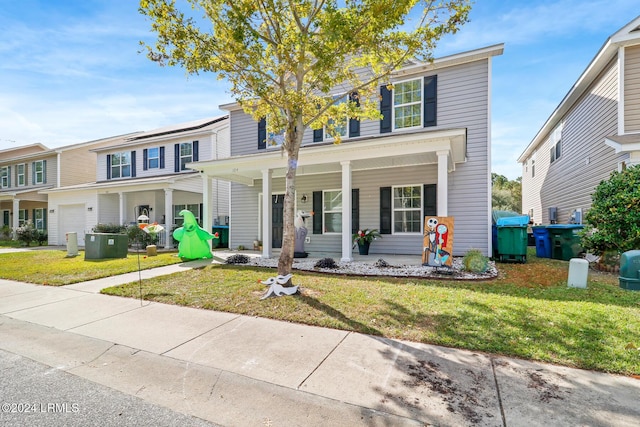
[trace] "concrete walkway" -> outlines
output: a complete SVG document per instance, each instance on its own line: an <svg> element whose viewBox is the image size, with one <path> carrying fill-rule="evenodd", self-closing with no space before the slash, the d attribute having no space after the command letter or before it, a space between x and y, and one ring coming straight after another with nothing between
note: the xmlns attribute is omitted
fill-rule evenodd
<svg viewBox="0 0 640 427"><path fill-rule="evenodd" d="M225 426L533 426L636 426L640 424L640 380L471 352L247 316L181 307L98 294L104 287L138 280L138 272L61 287L50 287L0 280L0 349L13 353L182 413ZM211 263L204 260L143 271L142 278L171 273ZM82 410L65 416L82 418Z"/></svg>

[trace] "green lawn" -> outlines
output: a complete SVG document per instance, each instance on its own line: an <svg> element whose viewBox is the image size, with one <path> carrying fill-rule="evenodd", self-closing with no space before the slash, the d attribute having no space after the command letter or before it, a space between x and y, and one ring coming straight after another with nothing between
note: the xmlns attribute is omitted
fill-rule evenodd
<svg viewBox="0 0 640 427"><path fill-rule="evenodd" d="M496 280L477 282L456 282L385 278L362 278L295 272L294 283L304 287L300 296L258 300L266 288L257 281L274 274L273 270L221 265L143 281L143 295L147 300L264 317L383 336L555 363L574 367L626 374L640 374L640 293L619 289L617 276L590 271L588 289L571 289L566 286L568 262L536 258L530 253L527 264L498 264L500 275ZM139 288L137 283L105 289L106 294L139 297Z"/></svg>
<svg viewBox="0 0 640 427"><path fill-rule="evenodd" d="M98 260L84 260L84 251L80 251L77 257L67 257L67 250L53 250L39 249L30 251L0 254L0 278L45 285L59 286L131 272L138 270L138 256L134 253L129 253L127 258ZM139 258L141 270L182 262L175 253L161 253L153 257L146 257L146 253L141 252Z"/></svg>

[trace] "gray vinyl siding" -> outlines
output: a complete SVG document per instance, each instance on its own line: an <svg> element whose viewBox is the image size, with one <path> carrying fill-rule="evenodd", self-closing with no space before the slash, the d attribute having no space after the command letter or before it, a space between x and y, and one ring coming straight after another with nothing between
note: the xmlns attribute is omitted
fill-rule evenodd
<svg viewBox="0 0 640 427"><path fill-rule="evenodd" d="M536 223L549 224L548 207L558 207L558 223L568 223L573 209L582 208L584 214L591 205L591 195L601 180L607 179L612 171L617 170L618 162L626 160L629 156L625 154L616 155L615 150L604 143L605 137L617 134L618 68L614 59L595 81L593 85L564 117L564 126L562 132L562 153L560 158L551 163L550 158L551 145L548 137L542 146L538 148L536 158L536 178L530 178L530 164L528 175L523 181L523 211L533 209Z"/></svg>
<svg viewBox="0 0 640 427"><path fill-rule="evenodd" d="M640 45L625 48L625 59L624 94L624 131L628 133L640 132Z"/></svg>

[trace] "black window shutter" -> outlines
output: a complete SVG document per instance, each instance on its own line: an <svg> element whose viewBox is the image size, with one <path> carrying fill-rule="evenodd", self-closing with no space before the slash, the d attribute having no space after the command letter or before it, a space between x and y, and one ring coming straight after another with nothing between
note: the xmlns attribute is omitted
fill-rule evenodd
<svg viewBox="0 0 640 427"><path fill-rule="evenodd" d="M424 216L437 216L437 184L425 184L423 188L423 211Z"/></svg>
<svg viewBox="0 0 640 427"><path fill-rule="evenodd" d="M35 227L36 226L35 222L36 216L36 209L32 209L33 226Z"/></svg>
<svg viewBox="0 0 640 427"><path fill-rule="evenodd" d="M437 125L437 77L436 75L424 78L424 127L429 127Z"/></svg>
<svg viewBox="0 0 640 427"><path fill-rule="evenodd" d="M349 118L349 137L356 137L360 136L360 120L356 118ZM360 106L358 93L354 92L349 95L349 100L356 103L357 106Z"/></svg>
<svg viewBox="0 0 640 427"><path fill-rule="evenodd" d="M175 144L174 147L174 155L175 159L174 164L174 170L175 172L179 172L180 170L180 146L179 144Z"/></svg>
<svg viewBox="0 0 640 427"><path fill-rule="evenodd" d="M323 141L323 128L319 128L321 129L317 129L313 130L313 142L319 142Z"/></svg>
<svg viewBox="0 0 640 427"><path fill-rule="evenodd" d="M359 189L352 189L352 234L355 234L360 229L359 224Z"/></svg>
<svg viewBox="0 0 640 427"><path fill-rule="evenodd" d="M392 201L392 194L391 187L380 187L380 234L392 234L392 226L391 221L392 213L392 209L391 205Z"/></svg>
<svg viewBox="0 0 640 427"><path fill-rule="evenodd" d="M258 149L265 149L266 147L266 140L267 136L266 131L266 118L262 118L258 123Z"/></svg>
<svg viewBox="0 0 640 427"><path fill-rule="evenodd" d="M148 164L147 166L148 160L148 149L143 149L143 170L147 170L148 168Z"/></svg>
<svg viewBox="0 0 640 427"><path fill-rule="evenodd" d="M36 177L35 170L36 172L35 162L32 162L32 185L35 185L36 183Z"/></svg>
<svg viewBox="0 0 640 427"><path fill-rule="evenodd" d="M27 220L28 222L29 217L28 216L28 209L24 209L25 215L24 213L25 217L24 219L26 223Z"/></svg>
<svg viewBox="0 0 640 427"><path fill-rule="evenodd" d="M8 175L7 184L8 187L11 187L11 166L8 166L7 171ZM15 183L18 185L18 181L16 177ZM17 166L16 168L16 174L17 172Z"/></svg>
<svg viewBox="0 0 640 427"><path fill-rule="evenodd" d="M111 179L111 155L107 155L107 179Z"/></svg>
<svg viewBox="0 0 640 427"><path fill-rule="evenodd" d="M166 168L165 167L165 148L163 145L159 150L159 158L160 156L159 163L160 165L158 166L162 169Z"/></svg>
<svg viewBox="0 0 640 427"><path fill-rule="evenodd" d="M47 164L46 160L43 160L42 163L43 183L46 184L47 182L47 167L46 169Z"/></svg>
<svg viewBox="0 0 640 427"><path fill-rule="evenodd" d="M43 209L43 230L47 230L47 210L45 209Z"/></svg>
<svg viewBox="0 0 640 427"><path fill-rule="evenodd" d="M197 162L199 159L199 141L195 140L197 141L193 141L192 150L193 150L192 153L193 153L192 160L193 162Z"/></svg>
<svg viewBox="0 0 640 427"><path fill-rule="evenodd" d="M132 151L131 154L131 177L136 177L136 151Z"/></svg>
<svg viewBox="0 0 640 427"><path fill-rule="evenodd" d="M380 86L380 93L381 97L380 104L380 112L383 117L380 122L380 133L387 133L392 131L392 91L388 89L386 85Z"/></svg>
<svg viewBox="0 0 640 427"><path fill-rule="evenodd" d="M323 211L322 213L323 207L323 195L322 191L314 191L313 194L313 209L314 213L313 218L313 234L323 234Z"/></svg>

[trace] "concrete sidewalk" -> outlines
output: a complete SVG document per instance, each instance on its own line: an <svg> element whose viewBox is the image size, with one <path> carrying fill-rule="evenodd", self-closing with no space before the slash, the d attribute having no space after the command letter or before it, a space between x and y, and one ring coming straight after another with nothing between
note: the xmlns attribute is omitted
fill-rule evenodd
<svg viewBox="0 0 640 427"><path fill-rule="evenodd" d="M431 425L456 426L636 426L640 424L640 380L465 351L259 318L102 295L97 292L104 287L139 280L136 273L56 288L0 280L0 348L173 410L226 426L408 426ZM142 271L143 278L211 263L203 261ZM67 416L82 417L82 411Z"/></svg>

